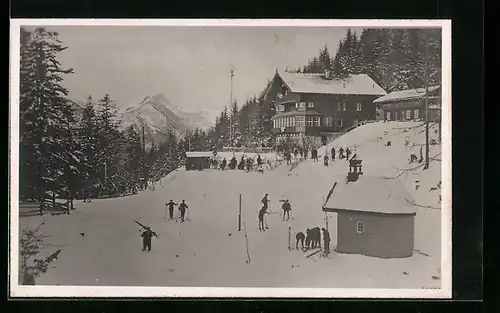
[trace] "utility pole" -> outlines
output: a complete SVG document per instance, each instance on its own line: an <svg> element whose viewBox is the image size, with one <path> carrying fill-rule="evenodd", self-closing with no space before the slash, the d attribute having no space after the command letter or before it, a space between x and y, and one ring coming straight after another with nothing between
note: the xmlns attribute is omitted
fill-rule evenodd
<svg viewBox="0 0 500 313"><path fill-rule="evenodd" d="M142 134L143 139L142 141L143 145L142 149L143 161L142 167L143 167L142 173L143 172L144 185L144 189L147 189L146 170L146 159L145 140L145 127L143 123L142 130Z"/></svg>
<svg viewBox="0 0 500 313"><path fill-rule="evenodd" d="M230 122L230 138L231 148L233 152L233 131L232 120L234 116L233 115L232 109L233 103L233 83L234 69L231 69L230 72L231 85L230 100L230 109L231 113Z"/></svg>
<svg viewBox="0 0 500 313"><path fill-rule="evenodd" d="M426 147L425 154L425 164L423 169L425 170L429 168L429 106L428 102L429 68L429 41L428 34L426 31L425 36L426 51L425 68L424 66L425 72L425 109L425 149Z"/></svg>

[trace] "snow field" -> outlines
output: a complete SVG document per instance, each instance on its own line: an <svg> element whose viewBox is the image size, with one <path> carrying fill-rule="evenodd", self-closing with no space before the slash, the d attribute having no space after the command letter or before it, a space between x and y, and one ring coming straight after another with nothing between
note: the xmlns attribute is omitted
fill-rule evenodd
<svg viewBox="0 0 500 313"><path fill-rule="evenodd" d="M35 225L45 218L46 222L42 229L48 243L55 246L44 249L43 254L52 252L61 245L62 253L55 266L37 280L36 284L134 286L299 287L408 288L439 287L440 281L432 278L440 266L440 210L418 208L415 223L415 249L427 255L415 252L413 257L401 259L380 259L356 255L335 254L336 236L336 214L329 214L329 228L331 236L330 257L324 258L317 255L307 259L302 252L288 249L288 226L292 226L291 245L295 248L295 233L310 227L325 226L325 214L320 210L324 199L336 179L344 179L349 165L345 160L333 161L327 169L322 162L307 160L291 171L291 165L283 165L272 171L256 172L206 170L201 172L177 170L163 179L163 189L158 183L155 190L148 190L135 195L120 198L95 200L90 203L77 202L75 211L70 215L21 218L21 229ZM391 139L393 147L384 147L385 140L365 144L357 148L365 174L391 175L389 168L392 162L408 167L407 150L404 146L404 137L398 135ZM430 169L400 176L419 203L438 205L431 202L428 189L440 175L440 162L433 162ZM377 133L400 132L397 123L373 123L358 128L334 141L334 145L360 142ZM178 203L185 199L189 207L190 222L178 223L164 219L165 203L171 199ZM257 213L261 206L260 201L265 193L269 193L271 214L266 216L270 229L263 233L258 230ZM153 238L152 252L142 252L142 239L135 219L159 233L160 239ZM283 222L280 216L282 197L291 200L293 219ZM242 193L242 232L237 231L239 193ZM246 222L251 262L247 263L243 223ZM413 180L417 176L422 186L415 192ZM403 136L413 135L417 130L409 130Z"/></svg>

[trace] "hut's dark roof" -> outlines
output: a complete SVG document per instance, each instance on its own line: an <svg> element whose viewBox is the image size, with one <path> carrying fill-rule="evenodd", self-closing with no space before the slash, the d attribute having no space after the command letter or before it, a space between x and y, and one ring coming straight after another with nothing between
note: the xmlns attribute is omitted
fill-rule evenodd
<svg viewBox="0 0 500 313"><path fill-rule="evenodd" d="M338 181L330 197L324 206L324 210L333 212L344 211L356 211L387 214L415 214L416 210L412 204L414 202L412 197L399 179L390 179L367 177L360 175L358 181L346 183L345 181Z"/></svg>

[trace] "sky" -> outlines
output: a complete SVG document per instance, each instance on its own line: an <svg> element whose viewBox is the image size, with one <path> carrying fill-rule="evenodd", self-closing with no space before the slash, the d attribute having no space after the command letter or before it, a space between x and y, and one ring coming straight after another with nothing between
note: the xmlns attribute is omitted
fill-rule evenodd
<svg viewBox="0 0 500 313"><path fill-rule="evenodd" d="M168 26L158 27L90 26L47 27L47 29L58 31L60 40L69 48L57 56L64 67L73 68L75 73L65 77L64 84L69 89L71 98L83 101L91 94L94 98L100 98L107 93L115 100L119 106L137 104L148 95L163 93L169 100L177 105L198 108L202 107L216 114L231 102L230 68L234 68L235 74L233 80L233 99L241 103L248 98L259 94L273 76L277 67L281 72L287 67L294 68L304 65L326 45L333 54L348 29L343 27L192 27ZM352 28L359 35L362 29Z"/></svg>

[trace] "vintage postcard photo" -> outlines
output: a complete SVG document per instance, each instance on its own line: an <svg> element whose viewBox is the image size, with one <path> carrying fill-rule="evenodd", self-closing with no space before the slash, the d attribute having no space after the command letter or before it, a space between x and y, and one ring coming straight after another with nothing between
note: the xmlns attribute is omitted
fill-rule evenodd
<svg viewBox="0 0 500 313"><path fill-rule="evenodd" d="M11 20L10 111L10 297L196 297L451 298L451 21L445 20L43 20Z"/></svg>

